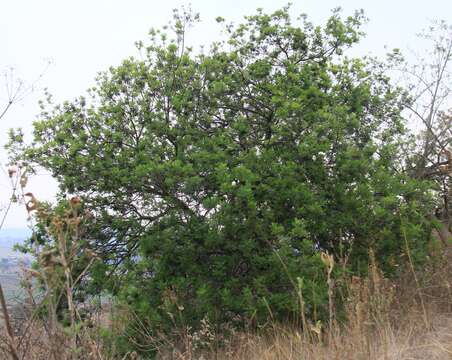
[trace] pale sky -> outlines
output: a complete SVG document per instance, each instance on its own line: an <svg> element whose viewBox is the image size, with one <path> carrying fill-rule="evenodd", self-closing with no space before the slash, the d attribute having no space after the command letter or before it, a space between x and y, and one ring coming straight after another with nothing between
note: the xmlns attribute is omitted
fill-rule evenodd
<svg viewBox="0 0 452 360"><path fill-rule="evenodd" d="M188 43L192 45L208 44L218 36L219 28L214 19L220 15L228 21L240 22L244 15L253 14L256 8L261 7L270 12L287 4L288 0L209 0L180 1L176 0L157 1L147 0L80 0L76 1L56 0L0 0L0 71L13 67L15 75L30 83L45 69L47 60L51 59L52 63L38 84L37 89L9 111L0 124L0 162L6 163L3 146L6 140L7 129L13 127L30 128L39 111L37 102L42 96L42 88L47 87L57 101L70 100L83 94L87 88L93 85L96 74L112 65L118 65L122 59L137 54L133 42L146 39L150 27L160 27L170 21L172 9L191 4L191 8L201 16L201 23L187 33ZM330 14L330 10L339 6L343 8L343 14L348 15L362 7L370 21L364 28L367 36L357 48L355 53L362 55L370 53L381 56L386 53L385 47L423 51L414 35L428 26L431 19L443 19L452 25L452 0L341 0L293 0L293 14L306 13L311 21L321 24ZM56 190L56 185L49 176L42 174L32 180L28 189L41 199L51 199ZM14 207L6 221L4 228L19 228L26 226L26 215L23 207ZM0 201L3 205L9 197L8 179L0 173ZM4 80L0 77L0 112L5 103Z"/></svg>

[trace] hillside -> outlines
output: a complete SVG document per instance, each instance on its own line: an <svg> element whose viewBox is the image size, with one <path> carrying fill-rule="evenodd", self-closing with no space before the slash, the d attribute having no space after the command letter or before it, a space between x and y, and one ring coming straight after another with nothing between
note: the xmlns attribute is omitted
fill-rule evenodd
<svg viewBox="0 0 452 360"><path fill-rule="evenodd" d="M15 244L22 244L24 240L28 237L30 233L29 229L4 229L0 231L0 284L2 285L6 298L10 300L21 296L21 291L19 282L23 267L30 267L31 256L20 253L13 249Z"/></svg>

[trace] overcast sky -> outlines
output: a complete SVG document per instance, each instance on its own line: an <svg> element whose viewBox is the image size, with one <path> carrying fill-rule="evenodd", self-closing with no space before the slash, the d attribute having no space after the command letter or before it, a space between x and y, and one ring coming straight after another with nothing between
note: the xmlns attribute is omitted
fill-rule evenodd
<svg viewBox="0 0 452 360"><path fill-rule="evenodd" d="M137 54L133 42L146 39L149 28L163 26L171 17L172 9L190 4L193 10L200 13L202 22L188 32L188 42L193 45L208 44L218 36L219 28L214 19L219 15L229 21L240 22L244 15L251 14L259 7L272 11L287 4L287 0L197 0L187 1L169 0L163 1L141 0L80 0L76 1L56 0L0 0L0 71L13 67L15 75L30 84L45 70L48 60L52 61L51 66L46 70L35 91L10 110L0 125L0 146L4 145L8 128L17 127L30 128L39 111L37 102L42 96L42 88L47 87L57 101L69 100L83 94L86 89L94 84L94 79L97 73L119 63L126 57ZM395 47L423 51L414 35L428 26L431 19L442 19L452 24L452 0L309 0L294 0L292 10L293 14L306 13L313 23L322 23L330 14L330 9L341 6L345 16L362 7L370 21L364 28L367 36L356 49L357 55L370 53L381 56L386 52L385 45L390 49ZM31 180L29 188L38 198L51 199L56 189L55 183L44 173ZM5 228L19 228L26 226L26 216L23 207L14 207L6 221ZM5 205L9 196L8 178L0 174L0 202ZM0 77L0 112L5 104L4 79ZM4 151L0 149L0 162L5 163Z"/></svg>

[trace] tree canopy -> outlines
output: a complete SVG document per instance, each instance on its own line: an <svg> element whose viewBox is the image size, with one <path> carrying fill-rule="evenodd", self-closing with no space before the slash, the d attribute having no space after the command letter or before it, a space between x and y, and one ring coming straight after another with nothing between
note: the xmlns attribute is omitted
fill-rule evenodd
<svg viewBox="0 0 452 360"><path fill-rule="evenodd" d="M386 269L394 272L407 246L420 256L429 236L429 226L423 216L430 208L425 183L410 178L400 170L403 160L404 123L401 113L406 101L403 91L394 87L376 62L365 58L350 58L343 54L361 38L362 12L346 18L335 11L323 27L313 25L303 16L293 21L286 8L269 15L259 11L239 26L225 25L227 38L198 53L185 46L185 30L195 18L189 14L177 14L174 25L175 39L160 31L151 31L151 44L137 43L142 58L131 58L101 74L89 97L55 106L45 104L40 120L34 124L34 142L30 145L23 144L21 134L15 134L11 146L22 160L49 170L59 183L62 194L78 194L93 218L86 240L102 259L89 273L92 289L108 290L130 305L157 330L166 330L174 320L167 314L180 313L179 319L194 324L206 316L216 322L254 320L258 322L268 317L269 309L279 320L297 316L300 304L293 295L303 290L307 310L321 318L327 296L325 273L320 254L327 251L344 264L343 269L359 275L366 267L370 248Z"/></svg>

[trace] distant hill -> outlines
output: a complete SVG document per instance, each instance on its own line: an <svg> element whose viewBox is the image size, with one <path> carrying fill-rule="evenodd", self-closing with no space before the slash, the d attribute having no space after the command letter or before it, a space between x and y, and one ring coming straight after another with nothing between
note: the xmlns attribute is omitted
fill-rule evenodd
<svg viewBox="0 0 452 360"><path fill-rule="evenodd" d="M0 230L0 283L2 286L8 301L21 296L22 292L20 288L20 274L22 266L29 267L31 258L19 252L13 250L14 245L23 243L31 233L30 229L24 228L22 229L6 229Z"/></svg>
<svg viewBox="0 0 452 360"><path fill-rule="evenodd" d="M14 244L21 244L29 237L31 233L30 229L26 228L20 228L18 229L4 229L0 230L0 258L19 257L23 257L24 255L20 253L13 251Z"/></svg>

